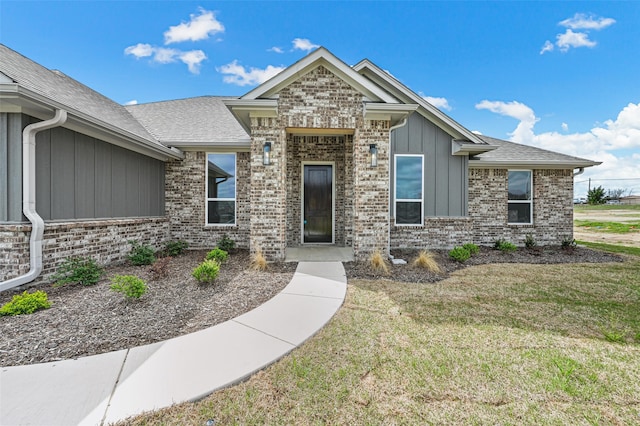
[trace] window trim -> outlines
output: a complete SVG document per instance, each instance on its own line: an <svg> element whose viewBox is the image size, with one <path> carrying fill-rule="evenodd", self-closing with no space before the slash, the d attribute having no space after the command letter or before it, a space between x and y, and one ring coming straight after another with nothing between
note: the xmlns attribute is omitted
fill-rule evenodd
<svg viewBox="0 0 640 426"><path fill-rule="evenodd" d="M205 213L204 217L205 226L212 227L225 227L237 226L237 180L238 158L237 152L206 152L205 161ZM209 155L234 155L234 165L235 171L234 198L211 198L208 196L209 192L208 190L209 186L209 169L208 165L209 161ZM209 201L234 201L234 223L209 223L208 220Z"/></svg>
<svg viewBox="0 0 640 426"><path fill-rule="evenodd" d="M533 169L508 169L507 172L507 224L510 226L525 226L534 224L534 211L533 206L534 198L533 175ZM509 200L509 172L529 172L530 198L529 200ZM530 222L509 222L509 204L529 204L529 212Z"/></svg>
<svg viewBox="0 0 640 426"><path fill-rule="evenodd" d="M394 226L403 227L417 227L424 226L424 210L425 204L424 200L425 196L424 189L425 185L424 180L425 168L424 170L425 158L425 154L394 154L394 168L393 185L394 195L393 206ZM421 157L421 199L401 199L397 198L397 180L398 170L397 161L398 157ZM397 223L397 217L396 210L397 202L420 202L421 206L420 218L421 217L420 223Z"/></svg>

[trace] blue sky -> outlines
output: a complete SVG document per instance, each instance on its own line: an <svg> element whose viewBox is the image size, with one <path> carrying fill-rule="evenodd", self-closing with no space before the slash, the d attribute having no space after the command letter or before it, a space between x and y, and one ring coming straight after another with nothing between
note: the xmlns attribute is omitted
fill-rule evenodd
<svg viewBox="0 0 640 426"><path fill-rule="evenodd" d="M351 65L366 57L426 98L469 129L488 135L605 162L576 178L576 194L586 194L586 179L606 188L625 188L640 193L640 2L363 2L359 2L125 1L1 1L0 6L0 39L2 43L46 67L60 70L121 104L134 101L140 103L205 95L242 95L269 76L303 57L320 44Z"/></svg>

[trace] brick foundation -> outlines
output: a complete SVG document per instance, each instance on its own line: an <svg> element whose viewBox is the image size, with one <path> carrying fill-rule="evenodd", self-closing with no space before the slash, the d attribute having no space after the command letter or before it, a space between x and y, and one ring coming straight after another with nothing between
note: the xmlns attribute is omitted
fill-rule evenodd
<svg viewBox="0 0 640 426"><path fill-rule="evenodd" d="M473 241L473 219L466 217L426 217L423 226L392 226L391 231L391 248L414 248L418 249L441 248L449 249Z"/></svg>

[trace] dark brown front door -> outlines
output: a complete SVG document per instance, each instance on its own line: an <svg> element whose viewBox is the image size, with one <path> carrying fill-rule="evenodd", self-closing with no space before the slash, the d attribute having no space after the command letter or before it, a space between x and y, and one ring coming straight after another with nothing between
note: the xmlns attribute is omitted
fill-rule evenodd
<svg viewBox="0 0 640 426"><path fill-rule="evenodd" d="M304 191L303 195L304 201L303 223L304 243L332 243L333 221L332 178L332 165L304 165Z"/></svg>

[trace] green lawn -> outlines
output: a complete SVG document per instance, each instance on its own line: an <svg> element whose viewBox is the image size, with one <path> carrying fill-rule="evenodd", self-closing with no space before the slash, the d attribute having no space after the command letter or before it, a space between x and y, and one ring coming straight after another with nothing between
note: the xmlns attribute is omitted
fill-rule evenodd
<svg viewBox="0 0 640 426"><path fill-rule="evenodd" d="M573 221L576 226L606 232L619 233L640 232L640 221L630 222L623 222L601 221L581 220L577 219Z"/></svg>
<svg viewBox="0 0 640 426"><path fill-rule="evenodd" d="M607 205L609 204L595 205L582 204L580 205L574 205L574 210L577 211L605 210L636 210L640 211L640 204L629 204Z"/></svg>
<svg viewBox="0 0 640 426"><path fill-rule="evenodd" d="M289 355L243 383L214 394L198 402L183 404L133 419L129 424L146 425L183 424L204 425L207 419L215 419L216 425L245 424L639 424L640 416L640 258L631 257L623 263L556 265L486 265L467 268L436 284L417 284L388 281L351 280L344 306L320 333Z"/></svg>

